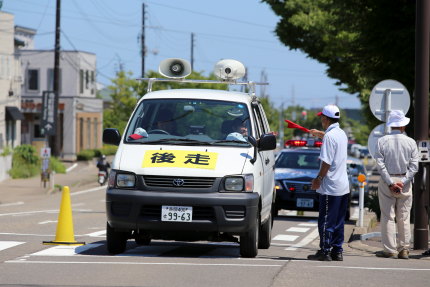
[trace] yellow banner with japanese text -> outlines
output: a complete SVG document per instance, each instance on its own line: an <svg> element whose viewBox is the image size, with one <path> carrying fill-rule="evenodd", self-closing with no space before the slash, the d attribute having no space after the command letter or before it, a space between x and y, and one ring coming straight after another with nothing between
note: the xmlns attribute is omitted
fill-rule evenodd
<svg viewBox="0 0 430 287"><path fill-rule="evenodd" d="M195 151L177 150L149 150L145 152L144 159L142 163L142 168L155 167L172 167L187 168L210 169L214 169L216 168L218 153L212 152Z"/></svg>

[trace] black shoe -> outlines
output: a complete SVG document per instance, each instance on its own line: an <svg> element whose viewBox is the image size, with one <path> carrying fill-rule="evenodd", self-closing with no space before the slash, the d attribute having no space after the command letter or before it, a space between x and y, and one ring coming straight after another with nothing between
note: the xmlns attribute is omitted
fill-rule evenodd
<svg viewBox="0 0 430 287"><path fill-rule="evenodd" d="M331 253L331 259L334 261L343 261L343 257L342 253L338 252L340 253Z"/></svg>
<svg viewBox="0 0 430 287"><path fill-rule="evenodd" d="M317 254L308 255L307 259L310 260L327 261L332 261L332 260L331 256L327 253L325 253L321 250L319 250L315 253Z"/></svg>

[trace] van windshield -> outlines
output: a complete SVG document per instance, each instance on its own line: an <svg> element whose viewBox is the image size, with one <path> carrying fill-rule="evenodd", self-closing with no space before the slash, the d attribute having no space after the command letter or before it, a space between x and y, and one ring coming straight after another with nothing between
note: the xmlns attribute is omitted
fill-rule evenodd
<svg viewBox="0 0 430 287"><path fill-rule="evenodd" d="M245 103L223 101L202 99L164 99L160 100L156 99L148 99L141 102L132 117L126 131L125 143L148 144L153 144L160 143L164 144L207 145L220 145L249 146L248 137L252 132L248 108Z"/></svg>

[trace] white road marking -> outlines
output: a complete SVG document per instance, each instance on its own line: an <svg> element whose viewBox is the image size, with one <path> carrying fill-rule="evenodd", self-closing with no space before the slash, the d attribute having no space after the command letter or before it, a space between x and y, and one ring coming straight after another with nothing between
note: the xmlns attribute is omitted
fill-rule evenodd
<svg viewBox="0 0 430 287"><path fill-rule="evenodd" d="M83 194L92 192L97 191L108 188L105 186L100 186L98 187L97 187L89 189L76 192L70 193L70 196L74 196Z"/></svg>
<svg viewBox="0 0 430 287"><path fill-rule="evenodd" d="M315 227L319 224L315 223L300 223L297 225L302 226Z"/></svg>
<svg viewBox="0 0 430 287"><path fill-rule="evenodd" d="M33 256L72 256L100 246L104 244L98 244L90 243L92 244L88 244L81 246L57 246L46 249L43 250L29 255Z"/></svg>
<svg viewBox="0 0 430 287"><path fill-rule="evenodd" d="M4 250L24 243L26 242L9 241L0 241L0 250Z"/></svg>
<svg viewBox="0 0 430 287"><path fill-rule="evenodd" d="M97 237L101 236L106 237L102 235L106 235L106 230L102 230L100 231L99 231L87 234L87 236L93 237Z"/></svg>
<svg viewBox="0 0 430 287"><path fill-rule="evenodd" d="M277 235L271 240L287 241L294 241L300 236L294 235L284 235L280 234L282 235Z"/></svg>
<svg viewBox="0 0 430 287"><path fill-rule="evenodd" d="M355 207L353 210L355 211L351 214L350 218L353 219L358 219L359 215L359 208Z"/></svg>
<svg viewBox="0 0 430 287"><path fill-rule="evenodd" d="M302 227L304 228L298 227L291 227L289 228L285 231L290 232L295 232L304 233L308 231L309 230L311 229L309 228Z"/></svg>
<svg viewBox="0 0 430 287"><path fill-rule="evenodd" d="M85 262L81 261L77 262L69 261L68 262L64 261L25 261L11 260L9 261L5 261L5 263L16 263L39 264L89 264L112 265L166 265L189 266L221 266L244 267L281 267L284 265L264 264L232 264L234 263L228 264L213 264L191 263L181 263L167 262L163 263L155 262L105 262L107 261L99 262Z"/></svg>
<svg viewBox="0 0 430 287"><path fill-rule="evenodd" d="M44 221L37 223L41 225L44 224L52 223L56 223L59 221L55 220L47 220L45 221Z"/></svg>
<svg viewBox="0 0 430 287"><path fill-rule="evenodd" d="M66 169L66 173L70 172L72 170L78 166L78 164L76 163L74 164L68 168Z"/></svg>
<svg viewBox="0 0 430 287"><path fill-rule="evenodd" d="M57 209L55 210L48 210L30 211L22 212L6 213L0 214L0 217L5 216L23 216L36 214L41 213L57 213L60 211ZM91 209L76 209L75 212L90 212L93 210Z"/></svg>
<svg viewBox="0 0 430 287"><path fill-rule="evenodd" d="M374 270L389 270L396 271L394 270L411 271L430 271L430 269L422 268L405 268L387 267L388 268L380 267L368 267L350 266L318 266L316 267L325 268L334 268L353 269Z"/></svg>
<svg viewBox="0 0 430 287"><path fill-rule="evenodd" d="M23 205L25 203L21 201L17 202L11 203L0 204L0 207L15 206L19 205Z"/></svg>
<svg viewBox="0 0 430 287"><path fill-rule="evenodd" d="M318 229L315 229L304 238L299 242L298 243L291 246L285 249L290 251L297 250L297 248L300 248L307 245L311 242L316 238L317 238L319 234L318 233Z"/></svg>

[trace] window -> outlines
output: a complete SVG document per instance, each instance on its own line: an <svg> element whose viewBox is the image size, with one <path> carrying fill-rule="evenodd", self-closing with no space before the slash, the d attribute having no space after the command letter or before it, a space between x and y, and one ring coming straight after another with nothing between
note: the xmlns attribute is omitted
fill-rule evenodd
<svg viewBox="0 0 430 287"><path fill-rule="evenodd" d="M38 91L39 89L39 70L35 69L28 69L27 72L27 86L29 91Z"/></svg>
<svg viewBox="0 0 430 287"><path fill-rule="evenodd" d="M80 92L81 94L84 93L84 71L82 70L80 70Z"/></svg>
<svg viewBox="0 0 430 287"><path fill-rule="evenodd" d="M87 69L85 72L85 89L89 89L89 79L90 81L89 76L89 72Z"/></svg>
<svg viewBox="0 0 430 287"><path fill-rule="evenodd" d="M94 94L95 92L95 72L93 71L91 71L91 94Z"/></svg>
<svg viewBox="0 0 430 287"><path fill-rule="evenodd" d="M91 131L91 118L87 118L87 149L91 149L91 138L92 140Z"/></svg>

